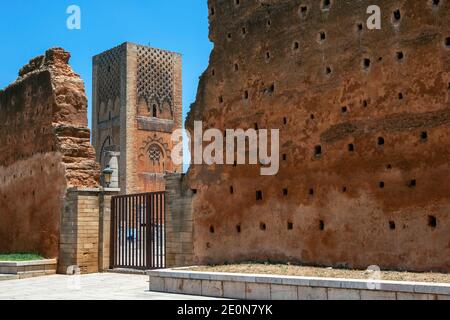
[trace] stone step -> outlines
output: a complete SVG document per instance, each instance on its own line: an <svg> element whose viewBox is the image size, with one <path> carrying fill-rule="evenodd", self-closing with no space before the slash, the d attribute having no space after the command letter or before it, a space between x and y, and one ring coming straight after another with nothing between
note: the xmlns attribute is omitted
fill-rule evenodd
<svg viewBox="0 0 450 320"><path fill-rule="evenodd" d="M4 274L0 274L0 281L15 280L19 279L19 276L17 275Z"/></svg>

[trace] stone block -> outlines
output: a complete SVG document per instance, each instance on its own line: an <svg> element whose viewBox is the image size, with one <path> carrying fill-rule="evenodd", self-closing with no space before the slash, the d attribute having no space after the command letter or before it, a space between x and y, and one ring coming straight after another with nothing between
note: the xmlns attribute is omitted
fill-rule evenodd
<svg viewBox="0 0 450 320"><path fill-rule="evenodd" d="M297 300L298 298L298 288L295 286L289 286L283 285L271 284L271 300Z"/></svg>
<svg viewBox="0 0 450 320"><path fill-rule="evenodd" d="M437 296L435 295L423 294L414 293L410 293L398 292L397 295L397 300L411 300L409 301L416 300L436 300L437 298Z"/></svg>
<svg viewBox="0 0 450 320"><path fill-rule="evenodd" d="M271 298L271 291L270 284L251 283L247 283L246 286L246 299L249 300L270 300Z"/></svg>
<svg viewBox="0 0 450 320"><path fill-rule="evenodd" d="M246 299L246 284L243 282L224 281L223 283L224 297L227 298L234 299L238 299L242 300Z"/></svg>
<svg viewBox="0 0 450 320"><path fill-rule="evenodd" d="M361 300L396 300L396 294L395 292L391 292L374 290L363 290L359 293L361 293Z"/></svg>
<svg viewBox="0 0 450 320"><path fill-rule="evenodd" d="M203 296L214 297L223 297L223 288L222 283L223 282L219 281L202 280L202 294Z"/></svg>
<svg viewBox="0 0 450 320"><path fill-rule="evenodd" d="M165 290L165 279L161 277L150 276L149 286L149 290L151 291L160 292L164 292Z"/></svg>
<svg viewBox="0 0 450 320"><path fill-rule="evenodd" d="M361 299L360 292L359 290L349 289L343 289L329 288L328 291L328 300L359 300Z"/></svg>
<svg viewBox="0 0 450 320"><path fill-rule="evenodd" d="M327 289L325 288L307 287L305 286L298 286L298 299L301 300L307 301L314 300L328 300Z"/></svg>
<svg viewBox="0 0 450 320"><path fill-rule="evenodd" d="M187 279L183 279L183 292L184 294L193 295L201 295L202 293L202 282L201 280Z"/></svg>

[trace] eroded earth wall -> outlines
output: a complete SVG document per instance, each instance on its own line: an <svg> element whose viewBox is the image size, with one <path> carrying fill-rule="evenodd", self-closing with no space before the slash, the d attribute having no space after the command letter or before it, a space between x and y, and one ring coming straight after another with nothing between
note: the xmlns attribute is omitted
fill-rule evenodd
<svg viewBox="0 0 450 320"><path fill-rule="evenodd" d="M74 187L97 187L99 171L94 151L90 144L90 132L87 126L87 102L83 82L68 64L71 55L60 48L49 49L45 54L34 59L20 70L18 79L5 89L0 91L0 252L36 252L50 258L58 257L60 214L63 207L66 189Z"/></svg>
<svg viewBox="0 0 450 320"><path fill-rule="evenodd" d="M260 167L241 165L192 166L189 173L190 187L196 191L193 199L195 252L197 263L218 263L249 260L276 260L318 265L366 268L371 265L392 269L450 271L450 46L450 1L386 1L375 1L381 10L381 30L368 30L366 10L374 1L270 0L209 0L210 38L214 43L209 66L201 78L197 99L188 116L187 125L193 131L193 120L202 120L205 128L257 128L280 129L280 170L276 176L260 176Z"/></svg>

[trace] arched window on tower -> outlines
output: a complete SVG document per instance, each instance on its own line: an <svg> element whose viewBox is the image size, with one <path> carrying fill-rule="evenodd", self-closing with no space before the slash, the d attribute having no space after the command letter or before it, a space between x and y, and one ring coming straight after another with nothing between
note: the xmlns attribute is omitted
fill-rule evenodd
<svg viewBox="0 0 450 320"><path fill-rule="evenodd" d="M153 163L154 165L160 163L161 159L161 149L156 145L151 145L149 149L149 155L150 159Z"/></svg>
<svg viewBox="0 0 450 320"><path fill-rule="evenodd" d="M148 154L150 162L148 169L149 172L154 173L163 173L165 170L165 157L164 153L160 147L160 146L154 144L150 146L148 150Z"/></svg>
<svg viewBox="0 0 450 320"><path fill-rule="evenodd" d="M155 119L157 116L157 107L155 103L152 107L152 115Z"/></svg>

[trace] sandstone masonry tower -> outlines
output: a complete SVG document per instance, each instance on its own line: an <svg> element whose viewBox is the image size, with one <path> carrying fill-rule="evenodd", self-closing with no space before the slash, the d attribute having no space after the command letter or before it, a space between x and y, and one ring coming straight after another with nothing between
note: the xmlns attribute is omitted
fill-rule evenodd
<svg viewBox="0 0 450 320"><path fill-rule="evenodd" d="M93 57L93 144L96 150L97 159L103 168L110 163L111 156L117 155L119 159L119 185L122 193L162 191L165 189L163 174L167 172L181 172L181 166L175 166L171 160L171 152L172 148L171 135L173 131L182 127L182 109L181 56L176 53L130 43L126 43Z"/></svg>

